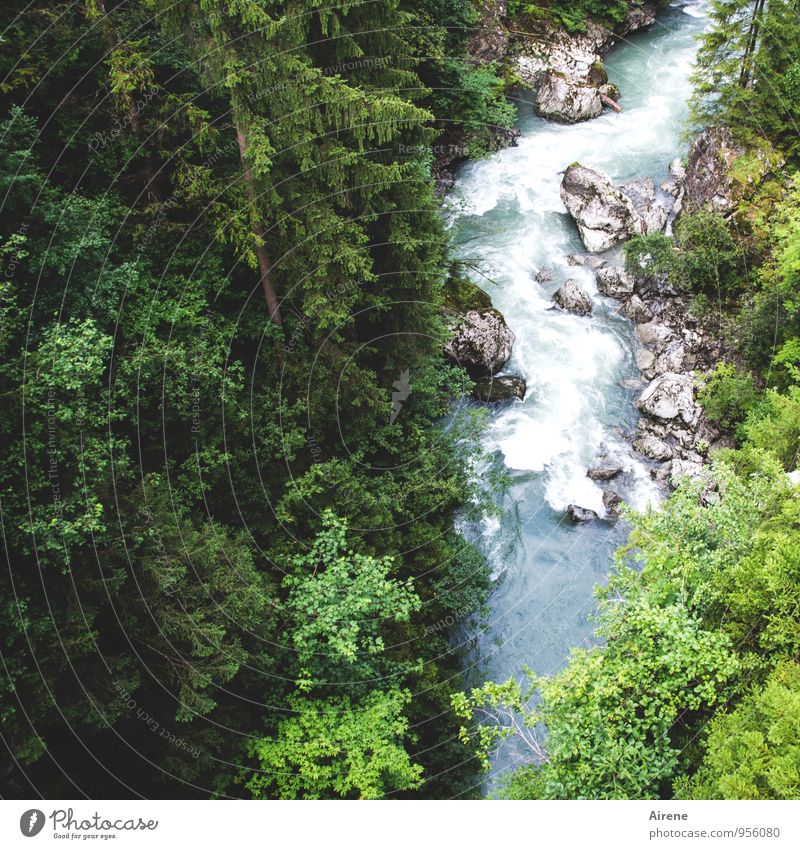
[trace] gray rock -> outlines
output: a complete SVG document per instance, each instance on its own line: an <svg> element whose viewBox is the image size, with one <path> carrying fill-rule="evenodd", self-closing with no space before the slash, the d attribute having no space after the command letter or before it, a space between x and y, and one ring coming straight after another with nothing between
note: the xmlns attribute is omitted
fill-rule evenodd
<svg viewBox="0 0 800 849"><path fill-rule="evenodd" d="M592 303L588 294L582 289L578 285L576 281L572 279L568 279L557 291L553 297L554 302L563 310L579 315L589 315L592 311Z"/></svg>
<svg viewBox="0 0 800 849"><path fill-rule="evenodd" d="M651 322L653 318L653 314L638 295L634 294L622 305L619 311L628 318L638 324Z"/></svg>
<svg viewBox="0 0 800 849"><path fill-rule="evenodd" d="M584 254L580 255L574 254L569 254L566 259L569 266L588 267L595 270L602 268L606 265L606 260L601 257L589 254Z"/></svg>
<svg viewBox="0 0 800 849"><path fill-rule="evenodd" d="M635 233L641 232L639 218L630 198L615 187L606 175L578 164L573 164L567 168L562 181L560 192L562 200L577 224L581 237L589 252L602 252L625 240Z"/></svg>
<svg viewBox="0 0 800 849"><path fill-rule="evenodd" d="M512 376L504 376L485 379L476 382L472 395L473 399L486 403L499 403L516 399L524 399L527 387L524 378Z"/></svg>
<svg viewBox="0 0 800 849"><path fill-rule="evenodd" d="M602 104L599 93L596 87L581 84L575 80L555 72L549 72L542 76L536 92L535 109L540 116L559 122L572 124L596 118L602 113Z"/></svg>
<svg viewBox="0 0 800 849"><path fill-rule="evenodd" d="M590 468L587 472L587 477L596 481L608 481L618 476L623 472L623 468L620 466L606 466L604 467L596 467Z"/></svg>
<svg viewBox="0 0 800 849"><path fill-rule="evenodd" d="M639 231L644 234L651 234L661 232L666 225L668 217L668 210L658 199L652 177L629 181L620 185L620 191L631 200L640 220Z"/></svg>
<svg viewBox="0 0 800 849"><path fill-rule="evenodd" d="M658 5L658 3L651 0L646 0L646 2L631 6L628 11L622 29L622 33L626 35L635 32L648 28L655 23Z"/></svg>
<svg viewBox="0 0 800 849"><path fill-rule="evenodd" d="M544 283L552 281L554 278L554 273L552 268L543 268L538 271L534 276L534 280L539 283Z"/></svg>
<svg viewBox="0 0 800 849"><path fill-rule="evenodd" d="M657 350L663 349L674 337L673 331L665 325L657 321L652 321L647 323L637 325L636 332L637 336L642 343Z"/></svg>
<svg viewBox="0 0 800 849"><path fill-rule="evenodd" d="M698 408L694 401L694 379L689 375L668 372L653 380L636 401L637 408L647 416L664 421L671 421L679 418L688 425L695 423L698 417Z"/></svg>
<svg viewBox="0 0 800 849"><path fill-rule="evenodd" d="M502 315L494 309L468 311L456 324L449 339L444 348L445 355L452 361L466 369L473 378L489 377L501 370L511 356L515 336L508 327Z"/></svg>
<svg viewBox="0 0 800 849"><path fill-rule="evenodd" d="M673 458L673 450L663 441L651 433L643 432L635 439L633 445L634 449L644 456L657 461L665 461Z"/></svg>
<svg viewBox="0 0 800 849"><path fill-rule="evenodd" d="M632 294L634 290L634 278L622 267L614 266L599 269L596 274L596 284L599 292L604 295L618 299L623 299Z"/></svg>
<svg viewBox="0 0 800 849"><path fill-rule="evenodd" d="M583 523L590 522L599 518L598 514L595 511L572 504L567 507L566 515L569 520L575 523Z"/></svg>

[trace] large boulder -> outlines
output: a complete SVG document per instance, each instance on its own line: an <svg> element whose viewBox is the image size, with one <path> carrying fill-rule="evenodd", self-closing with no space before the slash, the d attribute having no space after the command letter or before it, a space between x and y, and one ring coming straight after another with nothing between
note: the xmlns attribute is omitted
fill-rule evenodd
<svg viewBox="0 0 800 849"><path fill-rule="evenodd" d="M451 360L465 369L475 379L490 377L503 368L510 357L515 336L508 327L502 315L494 309L470 310L455 323L451 337L444 347L444 353Z"/></svg>
<svg viewBox="0 0 800 849"><path fill-rule="evenodd" d="M625 35L648 28L654 24L656 19L658 4L655 0L645 0L647 1L630 6L621 29Z"/></svg>
<svg viewBox="0 0 800 849"><path fill-rule="evenodd" d="M589 315L592 311L592 303L588 294L582 289L578 285L576 281L572 279L568 279L556 292L553 297L554 302L563 310L579 315Z"/></svg>
<svg viewBox="0 0 800 849"><path fill-rule="evenodd" d="M543 75L536 91L535 110L540 116L563 123L577 123L598 117L604 111L599 91L596 87L581 84L554 71Z"/></svg>
<svg viewBox="0 0 800 849"><path fill-rule="evenodd" d="M634 290L634 278L624 268L616 266L610 266L598 270L596 274L596 284L599 292L604 295L621 300L630 296Z"/></svg>
<svg viewBox="0 0 800 849"><path fill-rule="evenodd" d="M635 233L641 232L640 220L633 203L629 197L614 186L606 175L576 163L567 168L562 181L560 192L562 200L575 221L586 248L591 252L602 252L625 240Z"/></svg>
<svg viewBox="0 0 800 849"><path fill-rule="evenodd" d="M699 415L699 411L694 401L694 382L690 374L665 373L652 381L639 397L636 403L637 408L646 415L658 420L669 421L679 418L688 425L695 423Z"/></svg>
<svg viewBox="0 0 800 849"><path fill-rule="evenodd" d="M527 389L526 381L522 377L510 376L483 379L476 382L472 394L474 399L486 403L500 403L517 399L523 400Z"/></svg>

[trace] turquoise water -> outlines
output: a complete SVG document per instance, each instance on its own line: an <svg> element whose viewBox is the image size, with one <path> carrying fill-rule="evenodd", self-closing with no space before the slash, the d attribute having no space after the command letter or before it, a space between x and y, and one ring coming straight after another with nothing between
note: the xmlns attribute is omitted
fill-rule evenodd
<svg viewBox="0 0 800 849"><path fill-rule="evenodd" d="M636 371L633 324L616 313L617 303L598 295L591 271L567 264L567 255L583 253L582 242L559 197L560 173L574 160L600 169L616 180L653 176L657 185L666 178L669 160L686 153L682 139L697 35L706 24L703 1L664 9L653 29L633 36L610 53L606 62L611 80L621 88L624 110L575 126L558 125L536 117L528 103L520 103L520 144L483 161L468 163L458 173L456 186L448 202L454 238L464 257L480 258L484 275L473 277L490 295L516 335L515 351L505 373L523 375L528 383L527 399L493 412L483 445L495 461L507 468L512 483L502 502L503 516L461 530L487 553L495 579L485 629L471 634L467 678L469 685L521 675L525 664L541 674L557 672L565 663L571 648L588 644L592 638L593 587L606 579L614 550L625 540L625 524L601 520L585 525L571 525L563 512L572 503L604 513L601 486L585 476L601 455L626 469L619 488L626 501L639 509L661 498L645 463L632 452L625 435L635 427ZM552 310L552 294L567 277L573 277L593 296L593 316L579 317ZM496 754L490 780L495 781L527 756L508 740ZM539 284L532 279L541 269L552 269L552 283Z"/></svg>

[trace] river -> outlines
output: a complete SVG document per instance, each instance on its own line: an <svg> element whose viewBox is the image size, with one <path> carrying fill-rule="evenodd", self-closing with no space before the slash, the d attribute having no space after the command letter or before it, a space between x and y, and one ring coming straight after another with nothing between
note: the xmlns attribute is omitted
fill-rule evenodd
<svg viewBox="0 0 800 849"><path fill-rule="evenodd" d="M567 505L576 504L604 515L602 488L585 474L602 457L626 469L618 487L626 502L640 509L660 499L644 462L633 453L624 434L635 428L636 368L633 324L617 313L618 303L598 295L592 271L568 265L567 256L585 252L576 229L559 198L560 174L573 161L599 168L616 181L652 175L657 184L666 179L669 160L685 154L684 131L696 37L706 24L706 2L700 1L664 8L652 29L632 36L605 59L610 78L622 91L623 113L605 112L599 119L569 127L537 118L528 103L519 103L520 144L483 160L464 164L446 204L455 242L464 258L481 258L483 274L473 278L488 293L516 335L513 356L503 373L525 376L529 388L525 399L492 411L483 444L488 454L507 468L511 483L502 499L502 516L462 529L488 556L495 580L483 629L471 635L466 677L469 685L521 675L526 664L539 674L555 673L566 663L571 648L591 643L595 586L607 577L615 550L625 541L625 522L598 521L575 525L564 516ZM570 276L593 297L593 315L581 318L552 309L552 294ZM509 739L496 753L489 779L491 787L524 756ZM552 269L553 281L540 285L533 276L542 269Z"/></svg>

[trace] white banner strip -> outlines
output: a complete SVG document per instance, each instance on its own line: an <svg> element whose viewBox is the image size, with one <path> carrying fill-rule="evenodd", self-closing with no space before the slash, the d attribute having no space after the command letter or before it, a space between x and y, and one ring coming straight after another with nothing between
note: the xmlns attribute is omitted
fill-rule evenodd
<svg viewBox="0 0 800 849"><path fill-rule="evenodd" d="M369 847L487 849L501 845L523 849L527 847L609 849L643 849L647 847L800 847L800 802L476 802L340 802L122 801L29 801L0 801L0 846L34 846L38 844L101 842L118 846L242 849L249 847Z"/></svg>

